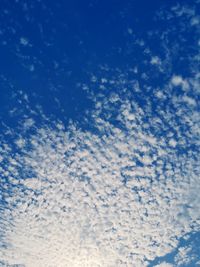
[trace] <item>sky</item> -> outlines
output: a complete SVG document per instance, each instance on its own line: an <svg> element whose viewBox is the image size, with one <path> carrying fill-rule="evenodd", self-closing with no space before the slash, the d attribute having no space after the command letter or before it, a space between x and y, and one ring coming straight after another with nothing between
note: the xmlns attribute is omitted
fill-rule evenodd
<svg viewBox="0 0 200 267"><path fill-rule="evenodd" d="M200 266L200 78L200 0L194 0L139 0L67 0L1 0L0 9L0 192L0 267L191 267Z"/></svg>

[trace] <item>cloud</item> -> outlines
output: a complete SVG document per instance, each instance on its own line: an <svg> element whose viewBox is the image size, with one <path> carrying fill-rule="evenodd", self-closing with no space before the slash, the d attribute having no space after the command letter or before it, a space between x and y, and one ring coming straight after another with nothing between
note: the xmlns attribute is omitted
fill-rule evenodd
<svg viewBox="0 0 200 267"><path fill-rule="evenodd" d="M173 265L169 263L165 262L162 263L155 266L156 267L173 267Z"/></svg>
<svg viewBox="0 0 200 267"><path fill-rule="evenodd" d="M198 88L199 82L196 76L187 77L187 81L180 76L168 73L170 78L160 89L139 86L138 82L129 78L131 70L127 73L118 69L114 71L108 67L99 75L92 75L91 82L95 86L102 89L100 94L90 94L95 106L87 118L87 127L80 123L73 122L68 127L62 123L47 119L39 126L33 118L26 118L20 125L20 131L14 135L12 128L7 134L10 138L2 137L0 172L2 177L1 222L0 231L2 235L1 243L0 258L6 265L19 264L29 267L104 266L108 267L125 266L146 266L157 257L162 257L176 249L180 238L189 232L199 230L200 215L198 206L199 200L199 130L200 124L197 106L198 93L195 88ZM185 90L178 93L182 98L177 97L177 86L183 86L192 97L186 96ZM143 89L148 91L151 96L144 99ZM162 263L157 266L173 266L168 263ZM155 94L161 101L154 102ZM176 10L178 16L182 14Z"/></svg>
<svg viewBox="0 0 200 267"><path fill-rule="evenodd" d="M84 131L72 125L66 131L64 125L55 126L48 124L41 128L36 129L35 133L16 140L20 152L12 156L8 150L7 157L9 164L3 166L3 173L13 186L5 196L7 207L4 211L5 228L1 229L5 235L5 241L8 245L1 250L1 258L10 264L22 263L26 266L85 266L132 266L133 261L137 266L147 266L148 262L159 256L163 256L171 251L176 247L181 236L191 231L200 216L197 212L198 192L196 185L198 181L196 151L190 151L190 158L184 153L180 155L177 147L182 139L188 144L187 130L185 138L180 131L176 142L164 135L160 136L153 135L150 128L155 127L151 119L144 128L143 121L146 115L137 105L133 108L129 105L123 103L129 100L120 100L117 115L120 121L117 126L103 116L109 118L109 105L113 104L112 99L98 117L94 114L93 127L99 129L96 134L92 131ZM196 133L190 133L193 137ZM23 179L20 174L23 173Z"/></svg>

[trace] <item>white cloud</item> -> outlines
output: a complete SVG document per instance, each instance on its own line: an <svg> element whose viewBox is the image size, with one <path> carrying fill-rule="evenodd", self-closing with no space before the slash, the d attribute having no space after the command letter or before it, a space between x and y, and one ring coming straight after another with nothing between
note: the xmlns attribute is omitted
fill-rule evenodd
<svg viewBox="0 0 200 267"><path fill-rule="evenodd" d="M27 46L29 43L28 39L24 37L21 37L20 40L20 44L24 46Z"/></svg>
<svg viewBox="0 0 200 267"><path fill-rule="evenodd" d="M106 66L101 77L92 74L91 83L100 87L102 82L105 90L110 91L110 95L97 95L93 98L95 106L88 119L95 131L78 128L74 122L67 128L60 122L44 122L43 126L37 127L34 119L27 117L21 124L21 134L11 136L20 151L16 152L13 148L10 140L2 144L0 170L3 181L4 197L7 204L2 213L0 230L3 235L2 246L0 253L0 259L9 264L21 263L28 267L55 267L96 266L117 267L128 266L146 267L149 262L170 252L177 247L180 238L192 230L199 229L199 176L200 170L198 152L192 145L199 147L199 112L196 108L196 99L182 94L179 99L167 85L155 92L159 100L153 111L151 100L147 99L145 105L141 105L134 94L142 94L143 88L135 81L128 79L129 73L124 74L118 68L115 75L103 75L111 70ZM186 80L181 75L171 75L171 87L181 86L193 94L198 92L197 76ZM178 16L187 11L174 9ZM24 131L34 126L34 134ZM173 266L165 262L157 266ZM83 87L89 90L90 86L85 83ZM163 103L167 98L167 103Z"/></svg>
<svg viewBox="0 0 200 267"><path fill-rule="evenodd" d="M181 86L184 90L188 90L189 86L188 81L184 79L183 78L182 76L178 75L173 75L171 79L171 82L173 86Z"/></svg>
<svg viewBox="0 0 200 267"><path fill-rule="evenodd" d="M155 57L152 57L150 62L151 62L152 65L160 65L161 63L161 61L159 57L157 56L153 56Z"/></svg>
<svg viewBox="0 0 200 267"><path fill-rule="evenodd" d="M166 262L162 262L164 263L161 263L155 266L156 267L175 267L171 264Z"/></svg>
<svg viewBox="0 0 200 267"><path fill-rule="evenodd" d="M16 156L15 163L12 159L10 163L13 169L6 175L8 176L18 168L26 169L28 176L20 180L20 184L15 190L15 195L10 195L6 197L10 207L4 215L6 221L11 215L13 219L12 226L6 225L6 241L10 244L6 249L1 251L1 258L11 264L22 263L29 267L46 266L91 266L132 266L132 261L139 266L147 266L147 261L169 253L177 244L177 239L191 230L192 221L200 217L195 210L198 199L198 193L195 188L198 178L194 172L196 161L193 156L189 159L184 156L177 155L174 149L176 142L170 138L169 145L161 137L156 137L151 133L147 133L148 127L152 126L151 122L143 130L142 123L145 113L136 106L133 110L129 105L124 106L124 100L120 100L118 115L122 118L121 125L125 125L121 130L109 121L102 118L100 131L97 135L89 131L82 131L72 127L66 131L60 122L58 128L47 126L38 130L35 134L23 139L28 146L22 146L20 141L21 154ZM184 206L193 203L189 215L185 217ZM168 163L165 171L161 166L164 161ZM192 200L188 192L188 188L193 189ZM137 121L137 127L133 127L129 122ZM108 105L101 115L109 113ZM98 127L99 117L93 117ZM13 179L17 180L20 176L14 175ZM160 178L155 174L160 171ZM123 179L127 179L125 185Z"/></svg>

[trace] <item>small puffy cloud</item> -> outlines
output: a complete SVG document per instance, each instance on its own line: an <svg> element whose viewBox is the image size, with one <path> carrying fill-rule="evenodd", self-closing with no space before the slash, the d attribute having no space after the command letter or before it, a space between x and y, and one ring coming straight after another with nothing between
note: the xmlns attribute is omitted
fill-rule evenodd
<svg viewBox="0 0 200 267"><path fill-rule="evenodd" d="M182 98L184 102L185 102L192 106L196 106L196 100L193 98L187 96L183 96L183 98Z"/></svg>
<svg viewBox="0 0 200 267"><path fill-rule="evenodd" d="M133 32L132 28L128 28L127 30L130 35L134 34L133 33Z"/></svg>
<svg viewBox="0 0 200 267"><path fill-rule="evenodd" d="M180 86L184 89L182 90L188 90L189 86L189 84L187 80L183 79L184 78L180 75L173 75L171 79L171 84L176 87L179 86Z"/></svg>
<svg viewBox="0 0 200 267"><path fill-rule="evenodd" d="M153 65L160 65L161 63L161 61L159 57L158 56L154 56L153 58L152 56L150 63Z"/></svg>
<svg viewBox="0 0 200 267"><path fill-rule="evenodd" d="M25 37L21 37L20 40L20 44L24 46L27 46L29 43L28 39Z"/></svg>
<svg viewBox="0 0 200 267"><path fill-rule="evenodd" d="M169 140L169 145L172 147L176 147L177 143L175 139L174 140L173 138Z"/></svg>

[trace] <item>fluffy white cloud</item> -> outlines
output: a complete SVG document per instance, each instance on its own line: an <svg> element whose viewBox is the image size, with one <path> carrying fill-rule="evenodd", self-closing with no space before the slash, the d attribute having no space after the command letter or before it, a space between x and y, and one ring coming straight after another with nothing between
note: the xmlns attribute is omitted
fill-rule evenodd
<svg viewBox="0 0 200 267"><path fill-rule="evenodd" d="M9 148L7 153L9 164L4 166L4 174L13 185L10 193L6 194L5 200L8 204L8 208L4 210L5 229L3 230L8 246L1 250L1 258L10 264L21 263L28 267L43 266L124 266L132 266L133 261L137 266L147 266L148 262L158 256L163 256L176 247L178 238L189 232L199 218L198 207L198 190L196 186L199 179L197 175L198 168L194 150L189 159L186 154L179 155L173 140L167 137L153 135L150 130L153 125L151 121L143 129L143 120L146 114L141 109L132 109L121 100L118 111L118 117L121 121L117 127L112 122L94 114L93 126L100 128L97 134L72 127L65 131L62 125L37 129L35 134L23 138L23 142L16 141L21 151L11 158ZM102 116L109 115L108 105L102 112ZM187 136L179 138L187 143ZM21 172L28 177L21 178Z"/></svg>
<svg viewBox="0 0 200 267"><path fill-rule="evenodd" d="M169 263L165 262L162 263L155 266L156 267L173 267L173 265Z"/></svg>

